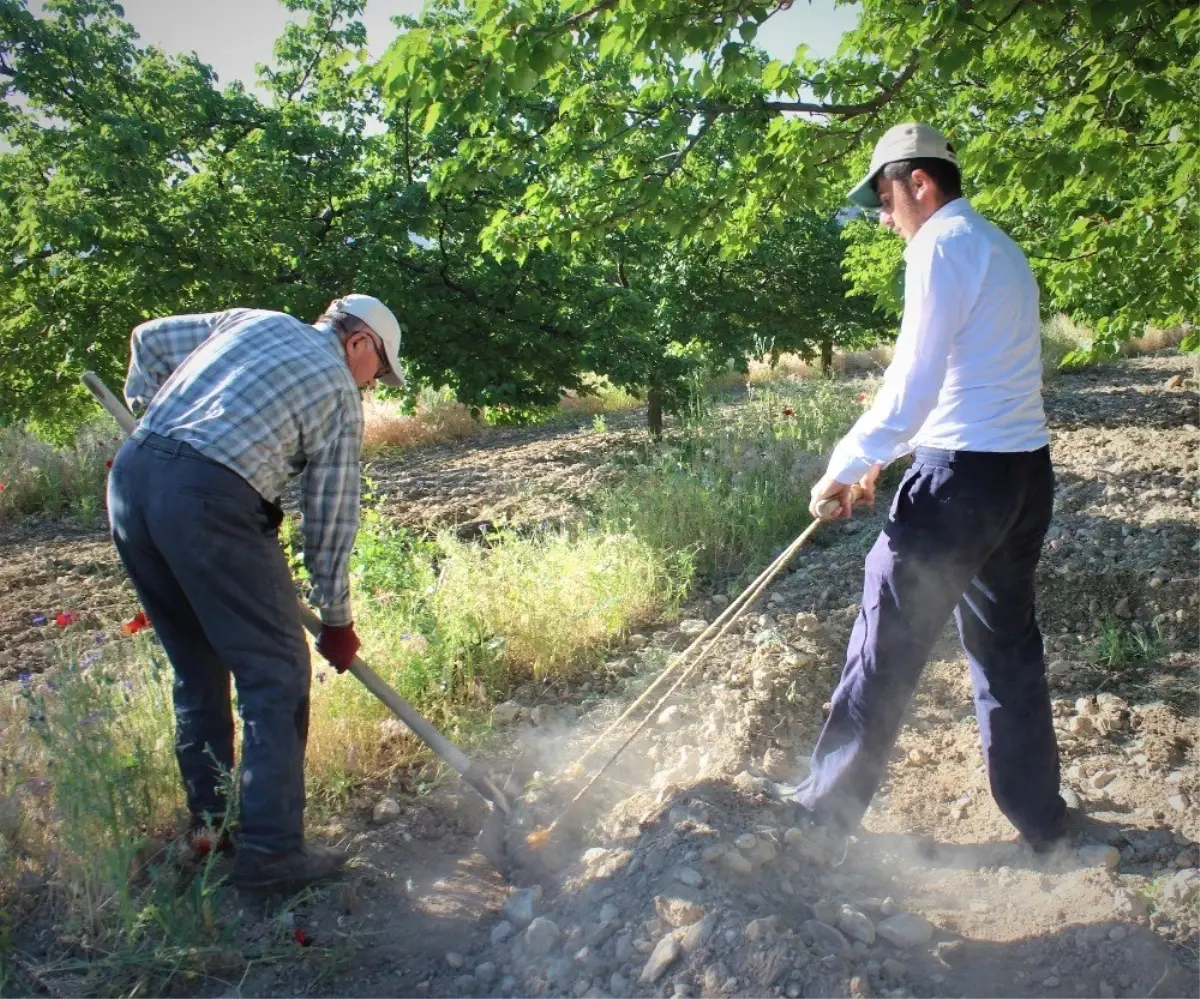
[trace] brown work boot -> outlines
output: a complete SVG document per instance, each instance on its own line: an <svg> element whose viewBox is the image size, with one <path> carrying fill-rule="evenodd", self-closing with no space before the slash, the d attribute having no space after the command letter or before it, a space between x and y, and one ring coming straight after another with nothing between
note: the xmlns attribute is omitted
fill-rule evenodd
<svg viewBox="0 0 1200 999"><path fill-rule="evenodd" d="M342 851L315 844L306 844L299 849L283 853L267 853L243 848L239 850L231 876L232 883L239 888L257 890L297 891L307 885L336 877L340 874L348 856Z"/></svg>

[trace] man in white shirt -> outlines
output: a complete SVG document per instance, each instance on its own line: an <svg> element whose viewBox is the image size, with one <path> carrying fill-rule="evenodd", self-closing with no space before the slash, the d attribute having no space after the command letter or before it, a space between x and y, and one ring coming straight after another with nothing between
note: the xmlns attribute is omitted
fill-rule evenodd
<svg viewBox="0 0 1200 999"><path fill-rule="evenodd" d="M907 123L889 130L877 144L867 175L848 197L862 207L879 209L881 222L906 240L905 309L893 360L875 402L834 450L827 472L812 490L811 505L832 497L840 502L839 517L849 517L853 501L872 501L879 469L910 452L915 457L896 494L886 525L866 561L863 600L828 718L813 752L811 773L796 792L802 812L823 825L850 830L859 823L882 778L905 709L937 637L953 612L970 665L982 743L994 799L1027 842L1040 852L1064 836L1066 819L1042 644L1034 609L1034 574L1052 512L1054 481L1042 399L1038 287L1020 248L964 200L955 151L943 135L926 125Z"/></svg>

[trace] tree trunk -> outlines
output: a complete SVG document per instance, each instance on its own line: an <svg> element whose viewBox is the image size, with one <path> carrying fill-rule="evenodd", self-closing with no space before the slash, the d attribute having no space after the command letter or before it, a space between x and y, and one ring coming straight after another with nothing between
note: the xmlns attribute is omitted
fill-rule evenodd
<svg viewBox="0 0 1200 999"><path fill-rule="evenodd" d="M661 438L663 426L662 394L660 389L656 387L650 387L647 394L647 425L652 437Z"/></svg>
<svg viewBox="0 0 1200 999"><path fill-rule="evenodd" d="M826 339L821 342L820 367L820 372L822 376L829 377L832 375L833 347L831 339Z"/></svg>

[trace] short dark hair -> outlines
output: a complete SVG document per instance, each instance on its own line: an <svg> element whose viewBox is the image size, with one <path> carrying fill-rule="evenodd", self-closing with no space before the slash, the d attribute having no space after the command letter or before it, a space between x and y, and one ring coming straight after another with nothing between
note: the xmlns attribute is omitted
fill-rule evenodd
<svg viewBox="0 0 1200 999"><path fill-rule="evenodd" d="M894 161L885 165L879 175L888 179L903 181L906 185L915 170L920 169L930 176L944 197L950 200L962 197L961 174L957 165L947 160L938 158L915 158L907 160Z"/></svg>

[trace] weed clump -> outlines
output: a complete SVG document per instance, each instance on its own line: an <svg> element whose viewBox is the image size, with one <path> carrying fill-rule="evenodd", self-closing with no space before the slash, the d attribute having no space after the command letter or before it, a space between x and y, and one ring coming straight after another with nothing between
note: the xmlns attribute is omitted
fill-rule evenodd
<svg viewBox="0 0 1200 999"><path fill-rule="evenodd" d="M64 649L68 661L44 677L24 674L0 706L0 898L4 912L18 921L0 932L0 994L39 994L49 979L69 993L98 995L167 994L172 987L243 969L246 959L236 916L227 907L228 895L217 874L215 855L187 870L182 864L177 835L185 811L174 755L170 669L154 639L142 635L121 641ZM45 952L21 955L18 947L52 922L53 943Z"/></svg>
<svg viewBox="0 0 1200 999"><path fill-rule="evenodd" d="M523 535L506 529L489 535L485 544L461 540L449 532L425 539L371 511L365 516L352 561L356 598L356 620L364 643L362 655L390 685L454 738L469 738L496 702L530 679L568 679L594 665L606 646L622 638L633 625L674 613L692 578L687 555L668 559L632 535L579 530L538 531ZM418 744L402 733L390 732L388 711L357 684L340 679L322 661L316 660L308 759L310 786L318 796L337 801L354 785L412 759Z"/></svg>
<svg viewBox="0 0 1200 999"><path fill-rule="evenodd" d="M85 519L97 519L104 509L107 468L124 438L113 420L106 416L97 418L82 426L70 442L60 446L45 440L21 426L0 428L0 521L28 515L54 517L69 511Z"/></svg>
<svg viewBox="0 0 1200 999"><path fill-rule="evenodd" d="M741 572L799 532L808 522L808 490L823 471L826 453L861 412L873 387L870 383L814 380L749 389L743 404L727 409L705 408L671 438L648 446L626 460L625 474L590 501L597 524L607 532L627 532L663 553L691 553L697 575L718 577Z"/></svg>

